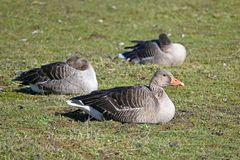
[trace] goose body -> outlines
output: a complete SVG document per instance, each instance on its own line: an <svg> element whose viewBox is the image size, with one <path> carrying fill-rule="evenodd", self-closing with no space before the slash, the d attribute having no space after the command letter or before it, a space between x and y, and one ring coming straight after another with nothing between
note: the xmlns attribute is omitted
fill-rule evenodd
<svg viewBox="0 0 240 160"><path fill-rule="evenodd" d="M164 123L170 121L174 117L175 111L175 107L173 103L166 93L163 88L168 85L183 85L183 83L176 79L167 71L162 70L155 73L151 81L149 86L134 86L118 87L110 89L104 90L100 90L94 91L87 95L75 97L67 101L69 105L77 107L99 120L103 120L106 114L116 121L131 123Z"/></svg>
<svg viewBox="0 0 240 160"><path fill-rule="evenodd" d="M119 54L118 57L126 59L135 63L142 63L140 64L149 63L153 63L166 66L175 66L183 64L185 60L187 53L185 48L182 44L176 43L172 43L166 34L160 34L159 39L150 40L146 41L131 41L137 44L135 46L125 47L125 49L133 49L130 51L128 51L122 54Z"/></svg>
<svg viewBox="0 0 240 160"><path fill-rule="evenodd" d="M52 92L64 94L81 94L79 95L87 94L95 90L97 90L98 86L96 75L94 69L88 61L82 60L76 56L74 56L69 58L66 62L57 62L41 66L40 68L35 68L21 73L15 80L20 81L22 85L30 85L31 89L35 92Z"/></svg>

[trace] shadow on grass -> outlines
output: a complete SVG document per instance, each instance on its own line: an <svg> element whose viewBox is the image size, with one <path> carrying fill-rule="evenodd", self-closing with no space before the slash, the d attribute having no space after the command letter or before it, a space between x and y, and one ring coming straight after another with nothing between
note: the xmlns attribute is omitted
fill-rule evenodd
<svg viewBox="0 0 240 160"><path fill-rule="evenodd" d="M62 112L56 112L55 115L58 116L62 116L70 118L76 121L84 122L89 121L97 121L97 120L88 114L83 112L80 110L75 110L77 111L64 112L60 113Z"/></svg>
<svg viewBox="0 0 240 160"><path fill-rule="evenodd" d="M19 88L14 90L15 92L19 92L27 94L36 95L40 93L33 92L30 87L21 87L23 88Z"/></svg>
<svg viewBox="0 0 240 160"><path fill-rule="evenodd" d="M57 94L55 95L61 95L58 93L48 92L44 92L40 93L32 91L31 87L24 87L16 89L13 91L18 92L26 94L37 95L48 95L55 94L53 95Z"/></svg>
<svg viewBox="0 0 240 160"><path fill-rule="evenodd" d="M88 114L84 112L79 109L79 110L72 111L68 110L61 112L56 112L55 115L58 116L63 116L74 120L75 121L85 122L88 121L99 121ZM177 115L173 118L176 120L172 123L179 123L184 124L190 127L192 127L194 126L192 122L189 122L189 117L193 116L193 112L192 111L180 110L175 114ZM111 116L105 113L104 116L104 121L106 121L113 120ZM135 125L136 125L136 123L130 123L128 124ZM124 122L120 122L120 123L125 124ZM141 124L140 122L139 124ZM151 125L150 123L149 125Z"/></svg>

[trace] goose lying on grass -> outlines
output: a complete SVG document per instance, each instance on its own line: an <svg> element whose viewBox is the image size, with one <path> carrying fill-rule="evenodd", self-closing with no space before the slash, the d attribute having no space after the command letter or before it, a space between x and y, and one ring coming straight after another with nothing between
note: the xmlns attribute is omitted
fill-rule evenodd
<svg viewBox="0 0 240 160"><path fill-rule="evenodd" d="M165 33L159 35L159 39L150 40L146 41L139 41L137 40L131 41L137 44L135 46L125 47L125 49L133 49L117 56L120 58L122 58L135 63L142 63L140 64L149 63L154 63L165 66L174 66L183 64L187 55L185 47L181 44L177 43L172 43L166 34L163 34Z"/></svg>
<svg viewBox="0 0 240 160"><path fill-rule="evenodd" d="M134 123L154 123L167 122L171 120L174 116L175 112L175 107L173 103L164 90L164 86L165 87L169 85L180 86L185 85L180 81L174 78L174 76L169 72L164 70L160 70L155 73L150 82L149 86L136 86L118 87L110 89L104 90L100 90L94 91L87 95L75 97L67 101L68 105L77 107L82 110L89 114L93 117L99 120L103 120L106 114L116 121Z"/></svg>
<svg viewBox="0 0 240 160"><path fill-rule="evenodd" d="M41 66L40 68L36 68L23 72L17 77L13 80L20 81L22 85L30 85L32 90L35 92L52 92L64 94L78 94L82 95L87 94L93 91L98 89L98 85L94 69L90 63L86 60L81 59L76 56L72 56L65 62L57 62Z"/></svg>

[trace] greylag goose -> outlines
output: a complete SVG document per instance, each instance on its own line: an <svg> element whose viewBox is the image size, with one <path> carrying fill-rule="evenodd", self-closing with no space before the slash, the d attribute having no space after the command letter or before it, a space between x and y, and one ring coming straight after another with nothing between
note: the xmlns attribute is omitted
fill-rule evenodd
<svg viewBox="0 0 240 160"><path fill-rule="evenodd" d="M110 89L104 90L100 90L94 91L87 95L75 97L67 101L68 105L77 107L89 114L98 120L104 120L106 115L114 120L122 122L135 123L164 123L170 121L174 117L175 111L175 107L173 103L168 96L163 88L169 85L180 86L184 85L181 81L177 80L170 72L164 70L160 70L155 73L150 82L149 86L134 86L118 87Z"/></svg>
<svg viewBox="0 0 240 160"><path fill-rule="evenodd" d="M23 72L17 77L13 80L20 81L22 85L30 85L32 90L35 92L52 92L64 94L81 94L79 95L87 94L93 91L98 89L98 85L95 72L92 66L87 60L81 59L76 56L72 56L64 62L57 62L44 65L39 68L36 68Z"/></svg>
<svg viewBox="0 0 240 160"><path fill-rule="evenodd" d="M181 44L177 43L172 43L171 41L165 33L159 35L159 39L150 40L146 41L139 41L137 40L131 41L137 44L129 47L125 47L125 49L133 49L130 51L128 51L122 54L119 54L118 57L126 59L135 63L142 63L140 64L149 63L154 63L165 66L174 66L183 64L187 55L185 47Z"/></svg>

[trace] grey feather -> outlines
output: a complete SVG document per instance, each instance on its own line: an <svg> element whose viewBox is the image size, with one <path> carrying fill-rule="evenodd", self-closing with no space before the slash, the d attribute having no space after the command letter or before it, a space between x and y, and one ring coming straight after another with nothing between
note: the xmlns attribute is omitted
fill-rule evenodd
<svg viewBox="0 0 240 160"><path fill-rule="evenodd" d="M161 70L156 72L150 82L150 86L134 86L118 87L110 89L104 90L100 90L94 91L89 94L81 96L74 97L70 99L71 102L75 102L81 101L82 105L90 106L97 110L103 114L106 113L115 120L123 122L140 123L153 123L166 122L170 121L173 117L175 112L175 107L162 88L170 84L170 83L174 77L170 72Z"/></svg>
<svg viewBox="0 0 240 160"><path fill-rule="evenodd" d="M124 58L131 62L143 64L146 63L154 63L167 66L181 65L184 61L186 57L186 50L184 46L178 43L172 43L171 41L165 33L159 35L159 39L152 39L154 40L141 41L137 40L131 41L137 44L136 45L127 47L124 48L127 49L132 49L130 50L118 55L119 58Z"/></svg>
<svg viewBox="0 0 240 160"><path fill-rule="evenodd" d="M85 94L89 93L94 90L96 90L98 85L95 72L92 66L86 60L82 60L76 56L74 56L69 58L66 62L57 62L44 65L39 68L36 68L23 72L17 77L13 80L21 81L21 85L31 85L35 92L53 92L67 94Z"/></svg>

